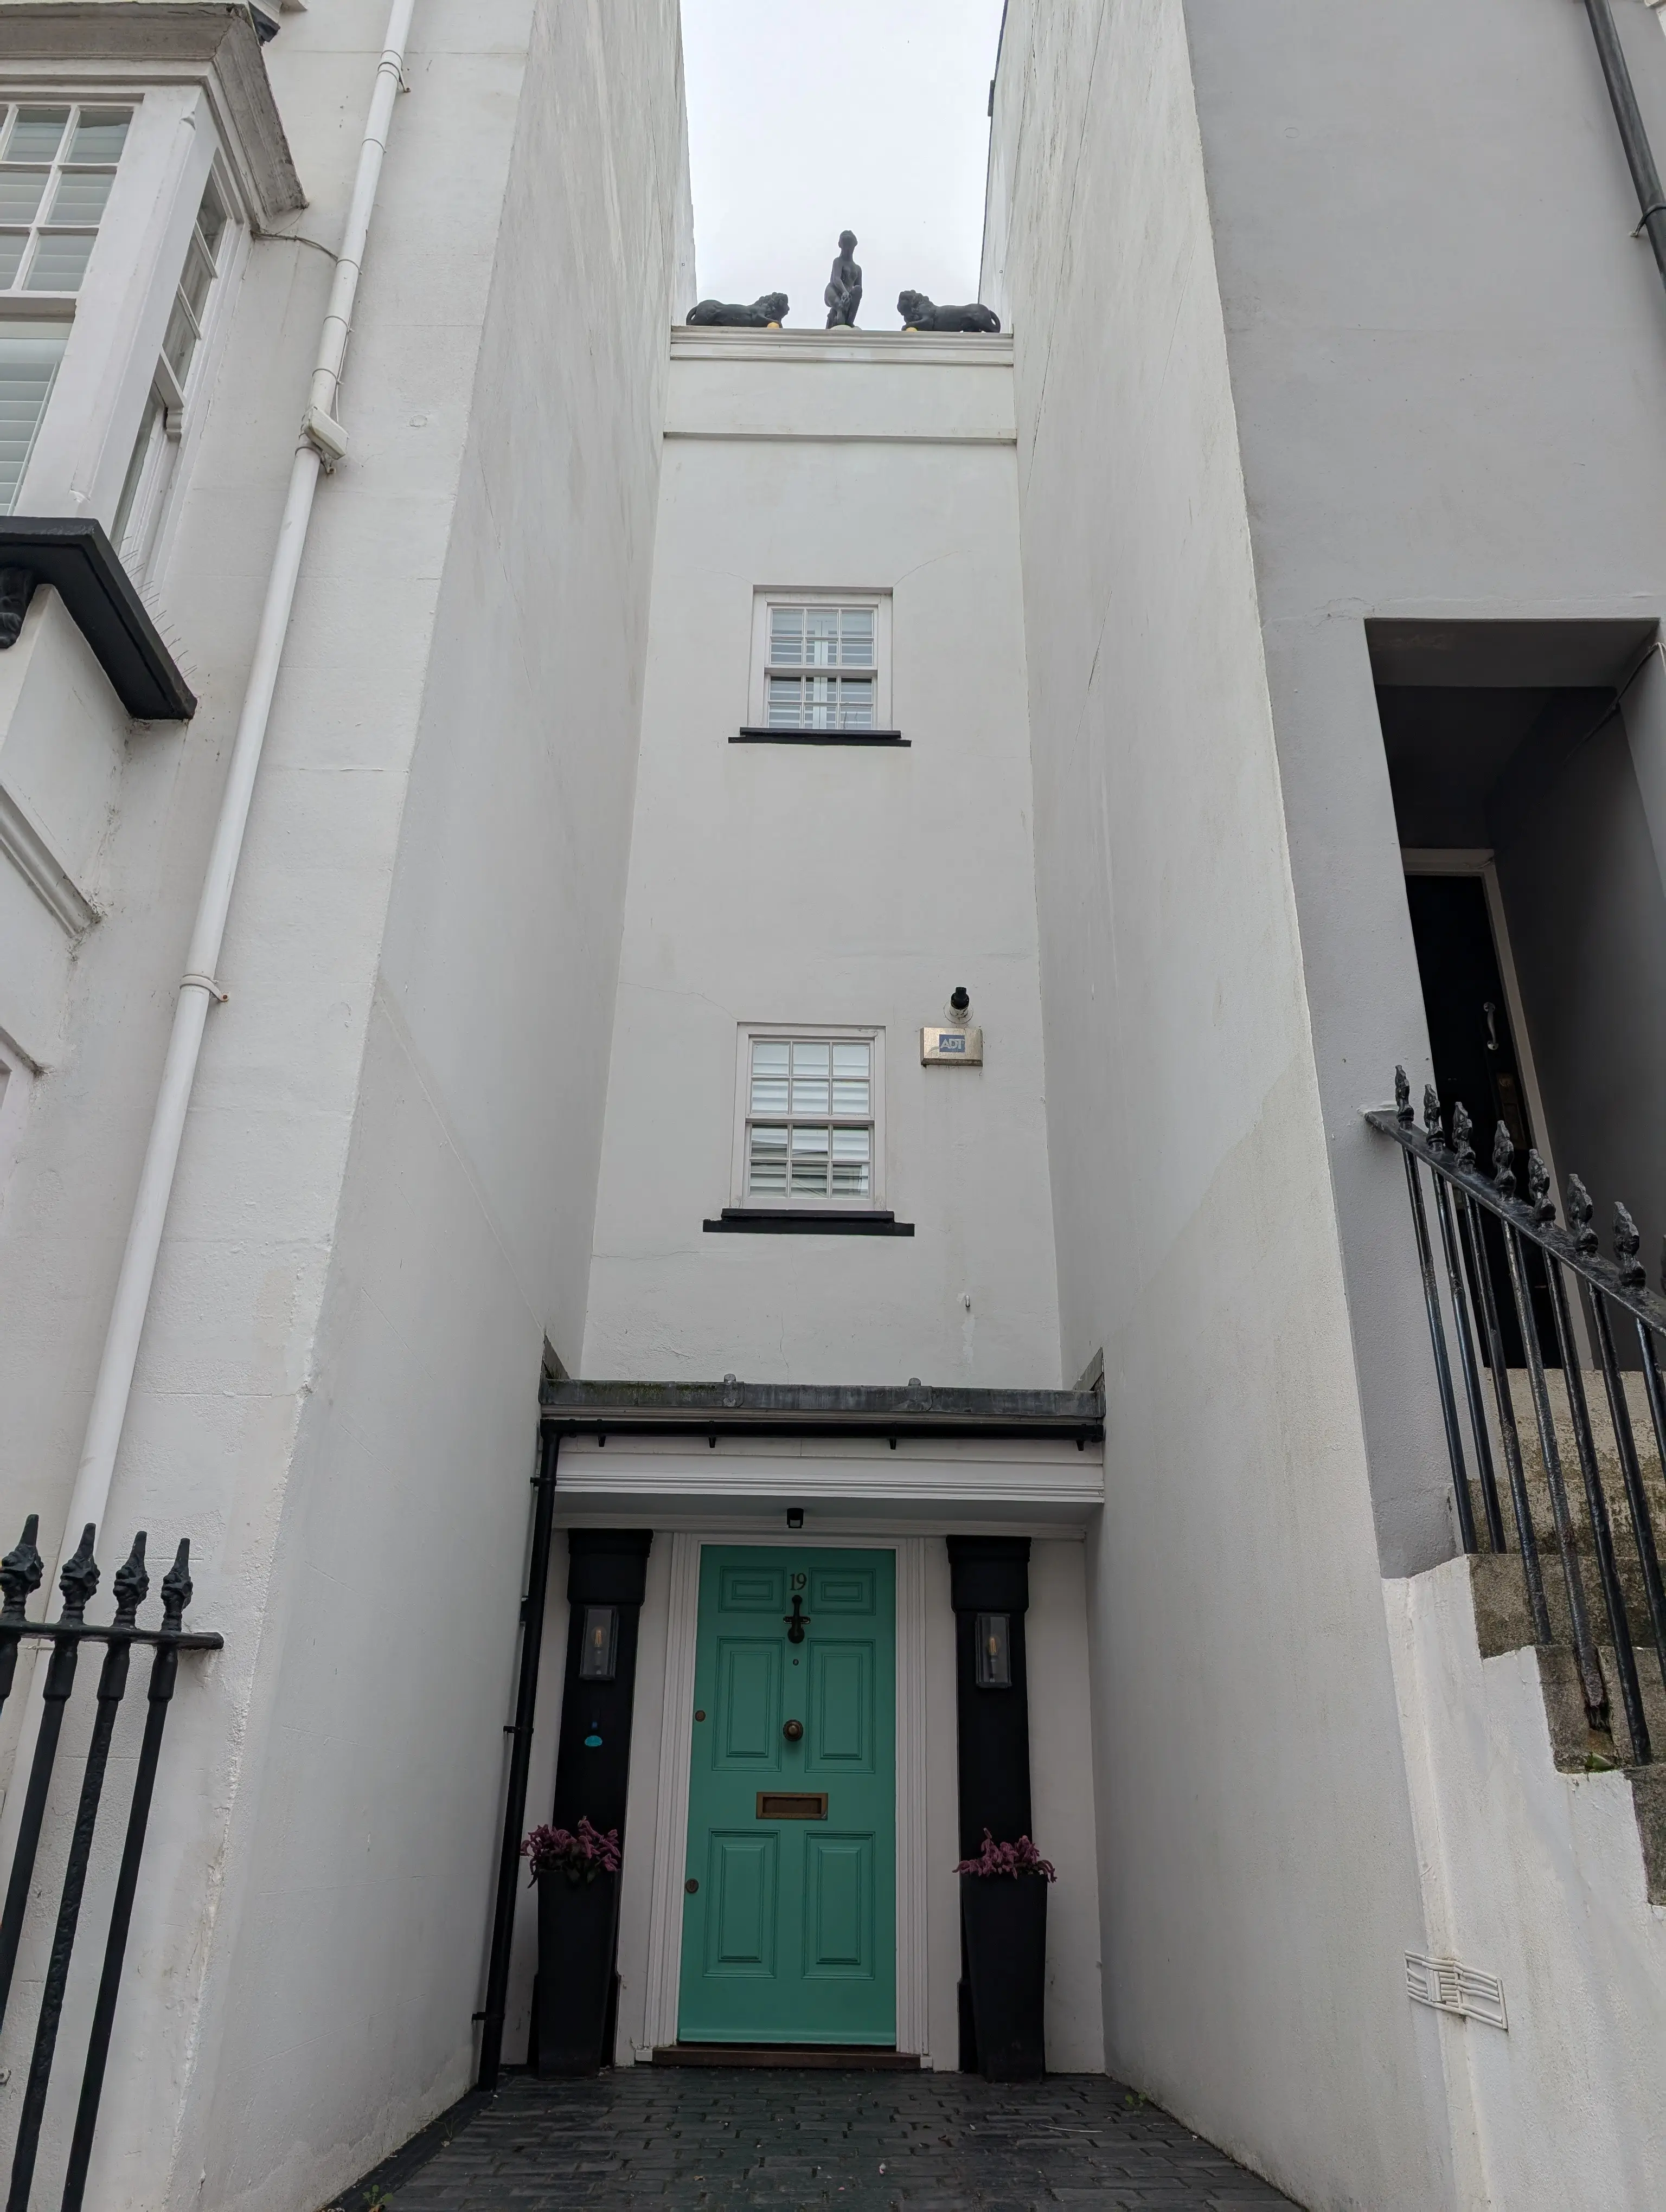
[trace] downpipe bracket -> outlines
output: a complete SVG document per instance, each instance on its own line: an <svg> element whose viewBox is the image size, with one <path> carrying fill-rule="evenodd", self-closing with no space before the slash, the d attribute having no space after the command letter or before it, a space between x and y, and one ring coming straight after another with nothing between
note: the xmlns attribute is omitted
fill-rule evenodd
<svg viewBox="0 0 1666 2212"><path fill-rule="evenodd" d="M332 473L337 465L345 458L349 449L349 435L345 428L315 404L309 407L301 427L301 443L316 453L325 473Z"/></svg>

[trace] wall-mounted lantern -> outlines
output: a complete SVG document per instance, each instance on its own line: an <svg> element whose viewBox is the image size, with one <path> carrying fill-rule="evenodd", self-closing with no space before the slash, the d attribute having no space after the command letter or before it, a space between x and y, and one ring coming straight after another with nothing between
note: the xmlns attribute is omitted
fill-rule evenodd
<svg viewBox="0 0 1666 2212"><path fill-rule="evenodd" d="M984 1613L976 1615L976 1656L975 1682L978 1688L1010 1689L1012 1686L1009 1614Z"/></svg>
<svg viewBox="0 0 1666 2212"><path fill-rule="evenodd" d="M613 1606L587 1606L584 1607L578 1675L581 1681L612 1682L616 1677L618 1608Z"/></svg>

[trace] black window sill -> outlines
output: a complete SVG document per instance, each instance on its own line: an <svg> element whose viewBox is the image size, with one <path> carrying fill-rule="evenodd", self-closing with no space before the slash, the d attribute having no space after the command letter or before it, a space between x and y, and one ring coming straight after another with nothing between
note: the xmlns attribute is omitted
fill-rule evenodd
<svg viewBox="0 0 1666 2212"><path fill-rule="evenodd" d="M864 1212L806 1209L725 1208L719 1218L704 1220L702 1227L707 1233L811 1234L879 1237L914 1237L914 1224L897 1221L891 1211Z"/></svg>
<svg viewBox="0 0 1666 2212"><path fill-rule="evenodd" d="M733 744L763 744L909 747L912 743L897 730L843 731L790 730L743 726L727 742Z"/></svg>
<svg viewBox="0 0 1666 2212"><path fill-rule="evenodd" d="M194 715L198 702L164 643L103 528L95 520L14 516L0 518L0 648L15 643L33 588L44 582L56 588L130 716L141 720L185 720Z"/></svg>

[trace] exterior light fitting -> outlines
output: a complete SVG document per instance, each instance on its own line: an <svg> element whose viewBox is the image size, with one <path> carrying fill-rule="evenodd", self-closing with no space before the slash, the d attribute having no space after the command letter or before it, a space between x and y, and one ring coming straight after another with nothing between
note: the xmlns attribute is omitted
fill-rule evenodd
<svg viewBox="0 0 1666 2212"><path fill-rule="evenodd" d="M983 1689L1010 1689L1012 1686L1009 1614L982 1612L975 1616L976 1638L975 1684Z"/></svg>
<svg viewBox="0 0 1666 2212"><path fill-rule="evenodd" d="M581 1681L611 1682L616 1679L618 1610L614 1605L587 1606L584 1609L578 1676Z"/></svg>

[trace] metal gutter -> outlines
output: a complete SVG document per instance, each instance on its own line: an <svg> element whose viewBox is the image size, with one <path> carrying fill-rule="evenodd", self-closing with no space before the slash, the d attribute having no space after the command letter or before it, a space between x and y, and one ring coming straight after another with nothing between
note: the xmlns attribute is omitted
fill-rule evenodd
<svg viewBox="0 0 1666 2212"><path fill-rule="evenodd" d="M1104 1439L1104 1401L1100 1394L1047 1389L1001 1389L926 1386L915 1380L904 1386L827 1386L743 1383L730 1376L721 1382L688 1383L562 1380L546 1384L540 1406L544 1433L562 1436L648 1435L917 1437L1097 1443Z"/></svg>
<svg viewBox="0 0 1666 2212"><path fill-rule="evenodd" d="M1666 198L1608 0L1584 0L1620 136L1642 211L1637 231L1647 233L1663 280L1666 283Z"/></svg>
<svg viewBox="0 0 1666 2212"><path fill-rule="evenodd" d="M483 2011L475 2017L482 2030L475 2089L493 2092L499 2081L531 1760L551 1547L559 1437L546 1430L541 1441L526 1593L519 1606L520 1646L514 1721L505 1728L511 1747L492 1915L492 1929Z"/></svg>
<svg viewBox="0 0 1666 2212"><path fill-rule="evenodd" d="M988 108L988 117L993 120L994 100L1000 65L1010 0L1003 0L1002 13L998 33L997 46L989 88Z"/></svg>

